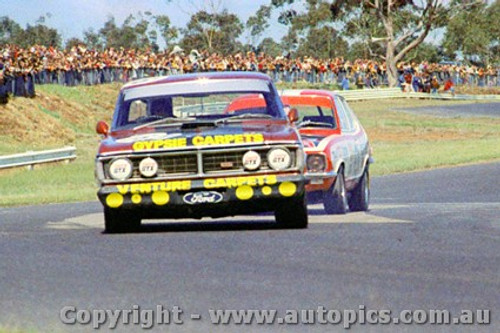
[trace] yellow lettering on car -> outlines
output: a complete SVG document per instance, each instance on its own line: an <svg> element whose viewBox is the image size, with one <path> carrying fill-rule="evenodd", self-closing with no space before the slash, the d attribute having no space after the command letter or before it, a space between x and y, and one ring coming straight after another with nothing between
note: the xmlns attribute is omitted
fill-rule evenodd
<svg viewBox="0 0 500 333"><path fill-rule="evenodd" d="M245 133L241 134L232 134L209 136L196 136L191 139L191 144L195 146L199 146L226 145L233 144L256 143L264 142L264 136L260 133ZM186 147L188 143L187 138L182 138L166 139L162 140L148 141L138 141L132 144L132 149L135 151L152 150L156 150L173 148Z"/></svg>
<svg viewBox="0 0 500 333"><path fill-rule="evenodd" d="M134 193L138 193L140 188L139 184L132 184L130 187L130 192L136 194Z"/></svg>
<svg viewBox="0 0 500 333"><path fill-rule="evenodd" d="M185 180L187 181L182 181L182 190L190 190L191 188L191 181L189 180Z"/></svg>
<svg viewBox="0 0 500 333"><path fill-rule="evenodd" d="M205 144L204 143L204 137L198 136L196 136L192 138L192 144L196 146L201 145Z"/></svg>
<svg viewBox="0 0 500 333"><path fill-rule="evenodd" d="M272 185L277 183L277 179L276 175L262 175L260 176L231 177L227 178L205 179L203 183L206 189L223 188L235 188L246 185L251 187L255 186Z"/></svg>
<svg viewBox="0 0 500 333"><path fill-rule="evenodd" d="M125 194L128 193L129 189L129 186L131 186L127 184L125 185L117 185L118 192L121 194Z"/></svg>
<svg viewBox="0 0 500 333"><path fill-rule="evenodd" d="M242 134L232 134L209 136L197 136L193 137L191 141L194 146L205 146L218 145L241 144L254 142L257 143L264 142L264 138L263 134L259 133L246 133Z"/></svg>
<svg viewBox="0 0 500 333"><path fill-rule="evenodd" d="M241 143L245 143L245 139L243 135L241 134L236 134L238 135L234 135L234 143L241 144Z"/></svg>
<svg viewBox="0 0 500 333"><path fill-rule="evenodd" d="M216 180L214 179L205 179L203 183L204 183L204 187L208 189L211 189L216 188Z"/></svg>
<svg viewBox="0 0 500 333"><path fill-rule="evenodd" d="M238 185L238 179L236 178L230 178L226 180L227 187L232 188L237 187Z"/></svg>
<svg viewBox="0 0 500 333"><path fill-rule="evenodd" d="M225 139L225 137L221 135L218 135L214 137L214 142L217 146L218 145L226 144Z"/></svg>
<svg viewBox="0 0 500 333"><path fill-rule="evenodd" d="M152 191L152 187L151 184L140 184L140 193L150 193Z"/></svg>
<svg viewBox="0 0 500 333"><path fill-rule="evenodd" d="M160 182L134 184L117 185L118 193L124 195L128 193L135 194L148 194L154 192L174 192L182 190L190 190L192 185L190 180L186 180L182 181Z"/></svg>
<svg viewBox="0 0 500 333"><path fill-rule="evenodd" d="M187 138L175 138L173 139L169 139L150 141L141 141L135 142L132 146L133 151L149 150L156 150L168 148L172 148L185 147L187 146Z"/></svg>
<svg viewBox="0 0 500 333"><path fill-rule="evenodd" d="M144 142L135 142L132 147L133 150L136 151L144 150L145 149Z"/></svg>
<svg viewBox="0 0 500 333"><path fill-rule="evenodd" d="M265 180L265 184L269 185L273 185L277 183L277 179L276 175L269 175L271 176L267 176Z"/></svg>
<svg viewBox="0 0 500 333"><path fill-rule="evenodd" d="M264 138L263 134L259 133L255 133L257 134L253 134L253 142L264 142Z"/></svg>

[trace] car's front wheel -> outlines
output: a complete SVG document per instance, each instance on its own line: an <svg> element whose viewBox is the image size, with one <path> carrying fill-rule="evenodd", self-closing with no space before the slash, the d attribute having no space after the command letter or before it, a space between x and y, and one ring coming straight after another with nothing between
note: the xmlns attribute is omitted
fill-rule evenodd
<svg viewBox="0 0 500 333"><path fill-rule="evenodd" d="M329 190L325 191L323 195L323 203L325 210L327 214L346 214L348 208L347 193L345 187L345 181L342 167L340 168L334 183Z"/></svg>
<svg viewBox="0 0 500 333"><path fill-rule="evenodd" d="M104 208L105 232L108 233L116 233L133 232L139 230L141 223L141 219L139 215L135 212L116 209Z"/></svg>
<svg viewBox="0 0 500 333"><path fill-rule="evenodd" d="M280 227L292 228L297 229L302 229L307 228L308 224L308 219L306 198L304 193L298 197L290 200L286 203L279 206L275 211L275 219L277 223Z"/></svg>
<svg viewBox="0 0 500 333"><path fill-rule="evenodd" d="M370 185L369 170L367 166L359 182L355 188L351 193L351 196L349 200L349 206L352 211L367 211L369 206L370 192Z"/></svg>

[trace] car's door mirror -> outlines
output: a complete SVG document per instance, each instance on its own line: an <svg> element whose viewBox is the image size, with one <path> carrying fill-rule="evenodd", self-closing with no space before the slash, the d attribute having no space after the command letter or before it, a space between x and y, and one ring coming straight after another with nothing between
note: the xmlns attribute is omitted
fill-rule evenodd
<svg viewBox="0 0 500 333"><path fill-rule="evenodd" d="M290 108L290 110L288 112L288 118L291 123L293 123L297 122L299 118L298 111L296 108Z"/></svg>
<svg viewBox="0 0 500 333"><path fill-rule="evenodd" d="M105 136L103 137L107 137L109 132L109 126L106 122L101 120L101 121L98 122L96 126L96 132L99 134Z"/></svg>

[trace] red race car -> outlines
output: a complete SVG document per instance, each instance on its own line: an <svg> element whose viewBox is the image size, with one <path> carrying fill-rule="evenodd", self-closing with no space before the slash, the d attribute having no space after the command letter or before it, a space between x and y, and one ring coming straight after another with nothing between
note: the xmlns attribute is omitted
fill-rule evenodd
<svg viewBox="0 0 500 333"><path fill-rule="evenodd" d="M281 98L286 110L291 114L290 119L294 119L302 138L307 158L307 171L306 176L309 180L306 190L308 194L308 202L322 202L327 214L344 214L348 211L368 211L370 191L369 164L373 163L370 146L367 135L361 124L343 97L332 92L320 90L286 90L281 93Z"/></svg>

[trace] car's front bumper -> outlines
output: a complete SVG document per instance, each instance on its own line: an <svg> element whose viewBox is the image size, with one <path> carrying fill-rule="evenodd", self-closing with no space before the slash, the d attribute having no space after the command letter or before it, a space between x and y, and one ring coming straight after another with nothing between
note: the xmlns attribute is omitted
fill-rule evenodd
<svg viewBox="0 0 500 333"><path fill-rule="evenodd" d="M305 177L307 182L306 189L307 193L308 192L323 190L327 190L333 183L337 175L337 173L333 171L326 171L328 172L314 173L306 172Z"/></svg>
<svg viewBox="0 0 500 333"><path fill-rule="evenodd" d="M305 179L303 175L270 175L260 176L224 177L205 179L178 181L163 181L128 184L108 185L101 187L98 192L98 198L106 208L115 209L122 209L138 211L144 217L170 217L174 218L191 217L198 218L206 216L215 217L275 210L276 205L287 201L291 198L301 196L305 190ZM194 203L189 200L193 193L216 192L217 202L203 203Z"/></svg>

